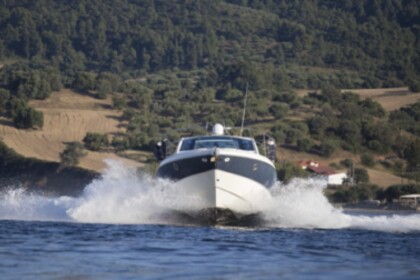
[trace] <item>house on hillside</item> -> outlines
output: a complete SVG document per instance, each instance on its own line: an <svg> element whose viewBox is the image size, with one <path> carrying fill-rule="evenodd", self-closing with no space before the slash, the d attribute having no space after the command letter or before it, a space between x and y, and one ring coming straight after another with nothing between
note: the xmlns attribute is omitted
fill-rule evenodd
<svg viewBox="0 0 420 280"><path fill-rule="evenodd" d="M322 165L319 163L315 161L309 160L303 160L298 163L301 168L315 174L319 176L325 177L327 179L328 185L342 185L344 181L348 178L347 174L344 172L338 172L333 169L330 167Z"/></svg>

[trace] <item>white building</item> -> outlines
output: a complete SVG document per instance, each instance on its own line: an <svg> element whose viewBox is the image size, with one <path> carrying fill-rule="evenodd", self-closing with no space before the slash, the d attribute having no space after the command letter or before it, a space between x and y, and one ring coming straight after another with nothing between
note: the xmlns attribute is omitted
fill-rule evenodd
<svg viewBox="0 0 420 280"><path fill-rule="evenodd" d="M316 174L324 177L327 179L328 185L342 185L345 179L347 179L347 174L344 172L337 172L333 169L327 166L324 166L315 161L307 160L303 161L299 161L299 165L302 169L307 170Z"/></svg>

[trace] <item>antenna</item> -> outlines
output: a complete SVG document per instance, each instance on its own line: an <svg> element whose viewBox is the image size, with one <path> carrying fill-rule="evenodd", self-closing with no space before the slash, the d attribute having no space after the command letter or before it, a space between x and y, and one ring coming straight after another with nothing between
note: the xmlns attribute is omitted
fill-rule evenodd
<svg viewBox="0 0 420 280"><path fill-rule="evenodd" d="M244 124L246 109L247 102L248 88L248 82L247 82L245 95L244 102L244 106L243 110L242 121L240 133L240 136L242 136L243 132Z"/></svg>

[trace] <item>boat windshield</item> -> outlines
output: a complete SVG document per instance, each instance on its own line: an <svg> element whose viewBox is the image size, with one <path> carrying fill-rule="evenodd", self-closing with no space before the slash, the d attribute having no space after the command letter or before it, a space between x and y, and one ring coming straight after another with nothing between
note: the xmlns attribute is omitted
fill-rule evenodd
<svg viewBox="0 0 420 280"><path fill-rule="evenodd" d="M252 140L245 139L233 137L200 137L196 138L192 138L184 139L181 144L180 151L184 151L198 149L205 149L217 147L217 148L221 148L238 149L250 151L255 151L254 145Z"/></svg>
<svg viewBox="0 0 420 280"><path fill-rule="evenodd" d="M195 141L194 149L207 148L217 147L222 148L238 148L235 142L231 140L197 140L199 141Z"/></svg>

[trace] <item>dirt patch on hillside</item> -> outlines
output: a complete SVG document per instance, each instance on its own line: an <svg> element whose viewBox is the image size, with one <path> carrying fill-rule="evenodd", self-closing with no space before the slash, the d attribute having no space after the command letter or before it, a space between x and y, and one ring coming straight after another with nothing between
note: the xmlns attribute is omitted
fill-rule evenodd
<svg viewBox="0 0 420 280"><path fill-rule="evenodd" d="M375 101L381 104L386 111L392 111L397 110L402 107L419 102L420 102L420 93L414 93L408 90L408 88L387 88L389 89L383 88L385 89L369 89L351 90L347 90L357 94L363 98L370 98Z"/></svg>
<svg viewBox="0 0 420 280"><path fill-rule="evenodd" d="M413 104L420 101L420 93L414 93L410 91L405 87L400 88L390 88L368 89L345 89L341 92L352 92L359 95L362 99L369 98L381 104L383 108L387 111L392 111L397 110L402 107ZM305 97L309 92L313 92L317 90L303 89L295 90L295 93L300 97Z"/></svg>
<svg viewBox="0 0 420 280"><path fill-rule="evenodd" d="M111 110L111 100L98 100L92 97L75 93L69 90L61 90L63 91L53 93L48 99L41 101L32 101L30 105L44 113L44 127L40 130L19 130L13 127L4 119L0 119L0 136L3 142L18 153L26 157L31 157L49 161L60 162L59 155L66 147L66 143L74 141L82 141L87 132L107 133L109 136L125 132L125 125L120 121L121 113L115 110ZM138 162L119 157L112 153L108 153L88 152L87 156L81 159L80 167L100 172L106 167L104 159L117 159L123 161L127 166L134 167L138 167L142 165Z"/></svg>
<svg viewBox="0 0 420 280"><path fill-rule="evenodd" d="M375 184L381 187L387 187L391 185L400 184L402 183L402 178L389 173L377 170L371 169L367 169L370 183Z"/></svg>

